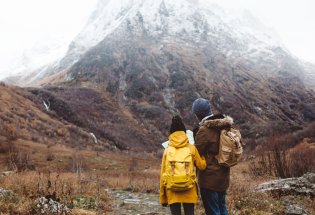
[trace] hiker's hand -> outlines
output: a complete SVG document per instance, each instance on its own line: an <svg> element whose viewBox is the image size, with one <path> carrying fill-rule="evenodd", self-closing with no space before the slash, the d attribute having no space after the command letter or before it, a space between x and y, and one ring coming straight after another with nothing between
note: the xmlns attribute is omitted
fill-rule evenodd
<svg viewBox="0 0 315 215"><path fill-rule="evenodd" d="M167 207L168 204L167 203L163 203L162 205L163 207Z"/></svg>

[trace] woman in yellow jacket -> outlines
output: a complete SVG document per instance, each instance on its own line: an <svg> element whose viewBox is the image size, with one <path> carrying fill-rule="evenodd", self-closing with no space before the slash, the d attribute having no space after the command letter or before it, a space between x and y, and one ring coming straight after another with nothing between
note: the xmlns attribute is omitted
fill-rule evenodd
<svg viewBox="0 0 315 215"><path fill-rule="evenodd" d="M170 128L169 145L164 152L162 160L160 180L160 203L164 206L170 205L170 208L172 215L181 215L181 204L183 204L185 215L194 215L194 206L198 200L196 180L195 166L202 171L206 168L206 162L204 158L200 156L198 151L195 146L189 143L186 134L186 129L179 115L172 118L172 123ZM186 176L176 176L180 179L174 179L176 174L180 174L180 171L186 172ZM182 184L178 185L180 183L174 181L183 179ZM187 162L180 160L185 158ZM189 177L189 182L185 181ZM191 167L188 166L190 162Z"/></svg>

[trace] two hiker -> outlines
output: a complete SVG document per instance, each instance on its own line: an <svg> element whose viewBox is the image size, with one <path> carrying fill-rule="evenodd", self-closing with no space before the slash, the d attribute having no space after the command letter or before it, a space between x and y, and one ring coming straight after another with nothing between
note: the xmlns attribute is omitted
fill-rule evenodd
<svg viewBox="0 0 315 215"><path fill-rule="evenodd" d="M183 204L185 215L194 215L194 204L196 204L198 199L197 193L198 193L196 174L193 169L191 173L189 167L194 165L199 169L198 174L198 184L206 215L227 215L226 198L226 191L229 185L230 172L230 168L219 164L216 158L219 152L220 144L220 133L222 129L230 129L233 123L233 119L220 114L215 116L212 112L209 101L200 97L194 101L192 107L192 111L200 121L198 128L194 129L194 133L195 145L189 144L188 139L185 133L186 129L179 116L173 117L170 129L169 145L164 152L162 161L160 181L160 203L164 206L170 205L172 215L181 215L181 204Z"/></svg>

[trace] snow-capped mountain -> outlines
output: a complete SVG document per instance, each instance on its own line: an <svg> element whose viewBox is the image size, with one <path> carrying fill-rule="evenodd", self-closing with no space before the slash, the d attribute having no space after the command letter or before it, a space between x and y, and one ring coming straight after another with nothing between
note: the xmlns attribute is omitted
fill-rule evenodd
<svg viewBox="0 0 315 215"><path fill-rule="evenodd" d="M226 11L217 5L209 3L207 0L194 1L190 0L176 0L172 1L160 0L113 0L111 1L99 1L97 9L92 15L87 25L74 40L70 46L68 54L65 58L71 58L69 65L73 63L85 52L90 48L94 46L116 31L124 32L131 29L135 32L138 30L140 34L144 32L151 37L156 39L160 38L165 42L177 42L183 40L188 42L201 43L208 41L215 41L217 47L223 53L230 55L234 54L251 56L263 52L267 54L273 54L271 49L279 47L285 50L280 41L271 30L266 27L256 19L247 10L244 13L232 11Z"/></svg>
<svg viewBox="0 0 315 215"><path fill-rule="evenodd" d="M232 104L242 102L242 107L239 111L246 106L255 115L261 110L265 110L261 117L265 120L273 117L277 103L267 104L273 94L281 101L288 96L282 92L286 87L293 88L287 105L290 106L293 98L300 100L299 95L295 90L303 91L304 86L303 81L306 75L304 65L284 47L276 33L261 23L249 12L228 11L206 0L113 0L109 1L100 0L97 8L91 16L86 26L72 42L66 55L60 62L42 73L47 80L46 83L63 83L97 87L116 96L121 106L127 106L140 100L151 100L154 93L159 93L168 110L172 112L178 112L177 102L184 102L177 98L189 100L204 94L213 98L217 108L226 110L233 107L233 113L239 112ZM283 114L281 109L278 118L292 120L294 110L288 109ZM238 102L231 93L237 94ZM302 116L298 116L299 120L304 120ZM52 74L48 79L46 74ZM184 89L185 93L179 91Z"/></svg>
<svg viewBox="0 0 315 215"><path fill-rule="evenodd" d="M171 1L165 0L100 0L95 11L91 15L86 25L70 44L67 54L62 55L63 51L54 51L58 55L50 54L49 56L42 53L41 55L32 55L31 61L42 62L33 66L33 62L26 65L22 63L18 64L23 66L18 70L29 71L36 71L27 77L24 76L22 80L30 84L60 72L64 72L68 70L90 49L109 37L116 35L124 40L124 36L129 37L130 31L132 34L145 35L163 44L188 44L194 47L200 47L211 44L211 46L230 60L231 64L238 62L240 56L250 64L261 64L262 67L266 67L265 74L273 74L282 67L281 58L289 56L295 61L299 60L288 52L275 32L269 28L265 26L248 11L233 11L224 9L208 0L175 0ZM304 77L303 63L297 63L298 71L294 71ZM48 65L48 60L57 59L54 63ZM59 50L54 48L49 48L45 50Z"/></svg>
<svg viewBox="0 0 315 215"><path fill-rule="evenodd" d="M295 61L299 60L288 52L275 32L261 23L249 11L233 11L224 9L210 1L204 0L175 0L171 1L165 0L100 0L95 11L91 15L86 25L70 44L67 54L63 57L61 61L57 61L50 65L38 69L27 78L22 79L30 84L57 73L67 71L90 49L109 37L116 35L122 39L129 37L130 31L134 35L145 35L163 44L188 44L194 47L201 47L212 43L212 47L227 57L232 64L238 62L240 56L250 64L262 64L261 67L267 67L264 72L272 74L282 66L281 59L284 56L289 56ZM299 68L296 72L304 77L303 66L297 63Z"/></svg>
<svg viewBox="0 0 315 215"><path fill-rule="evenodd" d="M240 42L250 42L244 46L251 45L251 47L243 47L248 49L256 45L256 48L263 46L279 46L280 42L274 37L273 33L257 20L247 10L243 13L237 14L237 12L228 12L214 4L210 4L206 1L174 0L175 1L157 0L118 0L112 1L99 2L98 8L92 15L87 25L75 39L73 43L83 51L97 44L126 22L130 28L138 24L133 22L135 17L138 17L138 21L142 22L144 30L152 37L165 37L164 39L172 39L175 37L183 37L199 43L205 37L211 38L220 36L220 32L228 33L223 37L232 37Z"/></svg>
<svg viewBox="0 0 315 215"><path fill-rule="evenodd" d="M296 128L304 123L315 120L315 105L313 93L306 88L304 82L308 75L303 64L284 47L276 33L262 24L248 12L228 11L205 0L100 0L97 8L91 16L87 24L71 43L67 52L61 60L47 66L20 80L23 84L47 86L40 94L57 102L55 112L60 110L58 103L62 107L69 106L69 113L80 111L81 106L76 105L81 102L85 107L89 107L90 103L84 103L91 94L81 94L76 89L86 88L99 93L103 105L84 120L85 127L93 130L98 129L100 135L126 147L130 133L135 134L131 141L136 144L142 141L152 145L164 140L168 130L167 123L173 114L180 114L191 128L195 119L191 112L191 104L194 99L201 96L210 99L214 112L223 112L236 118L244 134L254 138L262 133L268 133L267 129L280 123ZM52 88L48 86L59 86L62 88ZM78 93L74 97L73 90ZM45 90L50 90L54 96Z"/></svg>

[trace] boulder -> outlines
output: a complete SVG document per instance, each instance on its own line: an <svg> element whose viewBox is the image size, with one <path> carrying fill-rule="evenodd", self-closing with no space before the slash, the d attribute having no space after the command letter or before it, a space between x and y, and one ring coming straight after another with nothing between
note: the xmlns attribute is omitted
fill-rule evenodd
<svg viewBox="0 0 315 215"><path fill-rule="evenodd" d="M35 211L41 214L67 214L71 211L70 210L67 206L60 203L50 198L41 197L35 200Z"/></svg>
<svg viewBox="0 0 315 215"><path fill-rule="evenodd" d="M268 182L261 184L257 187L257 190L261 192L268 192L266 191L280 195L307 195L313 197L315 196L315 173L307 173L302 176L303 177L289 178L276 180Z"/></svg>
<svg viewBox="0 0 315 215"><path fill-rule="evenodd" d="M297 205L293 205L289 204L288 206L287 204L285 211L285 215L308 215L308 213L301 207Z"/></svg>
<svg viewBox="0 0 315 215"><path fill-rule="evenodd" d="M12 194L13 194L11 190L7 190L2 188L0 188L0 198L2 198L6 196L8 196Z"/></svg>

